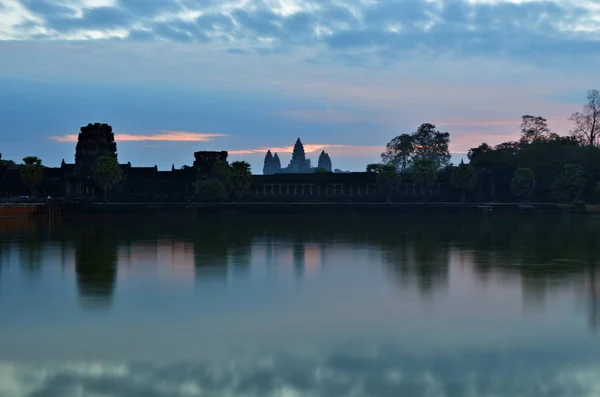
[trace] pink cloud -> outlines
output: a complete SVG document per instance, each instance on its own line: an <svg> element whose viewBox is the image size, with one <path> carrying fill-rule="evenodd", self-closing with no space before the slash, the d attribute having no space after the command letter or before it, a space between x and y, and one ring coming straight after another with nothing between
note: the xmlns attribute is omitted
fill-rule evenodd
<svg viewBox="0 0 600 397"><path fill-rule="evenodd" d="M227 136L226 134L210 133L203 133L167 130L162 130L155 134L144 135L122 134L115 134L115 139L117 142L130 142L153 141L163 141L186 142L204 142L212 140L214 138ZM77 142L78 134L70 134L66 135L49 137L56 142Z"/></svg>
<svg viewBox="0 0 600 397"><path fill-rule="evenodd" d="M356 157L379 155L385 148L381 146L364 146L335 144L304 144L305 153L312 154L325 150L332 154L339 156ZM264 147L249 149L230 150L229 155L240 155L265 154L269 149L273 153L292 153L294 146L287 146L285 147Z"/></svg>

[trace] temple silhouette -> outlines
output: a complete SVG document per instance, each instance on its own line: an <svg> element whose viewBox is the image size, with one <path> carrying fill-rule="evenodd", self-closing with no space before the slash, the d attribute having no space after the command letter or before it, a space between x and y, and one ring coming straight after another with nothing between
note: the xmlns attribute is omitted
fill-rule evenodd
<svg viewBox="0 0 600 397"><path fill-rule="evenodd" d="M342 172L333 169L330 156L324 150L320 154L316 168L307 157L303 145L299 137L294 147L291 160L284 169L278 154L270 151L266 153L262 175L252 175L251 185L244 194L243 201L250 202L291 202L311 201L332 202L385 202L386 195L380 189L376 175L372 172ZM177 169L173 166L170 170L159 170L157 166L149 167L136 167L129 163L119 163L125 178L111 194L112 200L123 203L178 202L202 201L196 195L195 183L208 178L215 163L228 160L228 151L195 151L193 155L193 163ZM117 143L111 125L95 122L81 128L75 148L74 163L68 163L63 159L59 167L44 167L43 179L36 189L39 196L63 197L69 200L92 201L102 197L102 192L92 178L92 168L98 158L108 156L118 159ZM19 174L19 167L15 166L0 170L0 196L9 197L22 196L30 193ZM410 175L402 178L394 198L398 201L421 201L421 192ZM432 200L451 194L451 186L448 180L439 177L429 193Z"/></svg>
<svg viewBox="0 0 600 397"><path fill-rule="evenodd" d="M280 159L277 153L273 154L268 150L264 160L263 175L284 174L299 174L312 173L318 170L325 172L332 172L332 163L329 155L323 150L320 155L318 160L318 164L316 168L312 168L310 159L306 158L305 149L299 137L294 146L291 159L289 164L286 168L282 168Z"/></svg>

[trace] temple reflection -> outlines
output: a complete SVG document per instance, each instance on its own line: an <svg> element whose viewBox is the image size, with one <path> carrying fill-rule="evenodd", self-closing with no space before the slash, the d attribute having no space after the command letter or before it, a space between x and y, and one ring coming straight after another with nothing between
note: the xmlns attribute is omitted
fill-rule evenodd
<svg viewBox="0 0 600 397"><path fill-rule="evenodd" d="M389 281L402 290L413 289L429 299L438 291L445 291L452 282L452 274L471 277L482 287L503 284L514 285L526 310L540 310L557 291L571 290L585 292L590 328L599 328L600 246L592 236L600 235L600 222L587 219L556 218L450 217L446 219L364 216L356 215L345 216L313 215L301 216L218 216L192 220L141 220L139 224L97 220L81 224L65 222L51 227L39 223L25 222L20 226L0 227L0 277L6 272L8 258L18 258L17 270L29 277L39 275L45 265L46 255L55 254L57 261L67 265L72 260L80 301L87 307L110 307L114 297L116 283L146 274L156 277L207 284L226 284L231 278L292 276L304 280L308 274L321 271L325 263L335 264L340 252L350 256L371 255L361 266L380 266ZM72 267L63 265L66 272Z"/></svg>
<svg viewBox="0 0 600 397"><path fill-rule="evenodd" d="M112 233L103 228L91 227L81 229L74 236L75 258L75 271L79 296L83 307L88 308L108 308L112 303L117 277L118 244Z"/></svg>

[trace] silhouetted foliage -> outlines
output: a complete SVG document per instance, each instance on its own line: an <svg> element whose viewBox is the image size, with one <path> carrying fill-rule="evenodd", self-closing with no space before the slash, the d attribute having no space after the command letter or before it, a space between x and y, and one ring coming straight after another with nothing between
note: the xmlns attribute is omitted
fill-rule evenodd
<svg viewBox="0 0 600 397"><path fill-rule="evenodd" d="M580 140L590 147L598 147L600 144L600 91L596 89L588 91L587 96L587 102L584 106L582 112L577 112L572 115L570 119L574 122L574 127L571 133L576 139Z"/></svg>
<svg viewBox="0 0 600 397"><path fill-rule="evenodd" d="M518 168L515 172L511 182L511 187L513 194L528 200L532 195L535 189L536 185L535 175L531 169L527 168Z"/></svg>
<svg viewBox="0 0 600 397"><path fill-rule="evenodd" d="M221 181L216 180L212 179L207 179L209 180L197 181L195 184L195 194L197 199L203 202L222 202L228 200L229 196L227 190Z"/></svg>
<svg viewBox="0 0 600 397"><path fill-rule="evenodd" d="M421 160L428 160L432 162L436 170L438 170L448 165L451 157L449 151L449 141L450 143L449 133L436 130L436 126L432 124L426 123L421 125L418 129L412 136L412 143L414 148L413 163L415 163Z"/></svg>
<svg viewBox="0 0 600 397"><path fill-rule="evenodd" d="M37 157L33 156L30 156L23 158L23 165L21 165L19 172L21 179L29 189L31 193L31 195L35 195L38 186L43 178L44 172L44 168L42 164L42 160Z"/></svg>
<svg viewBox="0 0 600 397"><path fill-rule="evenodd" d="M435 125L428 123L424 123L412 134L403 134L392 139L386 146L386 151L381 155L383 163L393 165L404 172L418 161L423 160L429 160L433 162L436 171L448 165L450 160L449 145L450 140L448 132L441 132L436 129Z"/></svg>
<svg viewBox="0 0 600 397"><path fill-rule="evenodd" d="M566 164L576 164L582 168L586 177L586 185L581 189L581 198L590 197L594 189L594 182L600 175L600 149L586 145L576 136L562 136L548 131L543 118L536 116L523 116L522 132L523 136L520 142L506 142L493 147L484 143L477 147L469 150L468 156L478 175L476 186L476 192L478 200L491 200L510 201L513 192L511 186L513 175L518 168L528 168L532 170L536 178L536 188L534 194L537 201L553 201L557 198L556 194L555 183L559 178Z"/></svg>
<svg viewBox="0 0 600 397"><path fill-rule="evenodd" d="M466 164L462 161L457 167L453 167L452 173L451 180L453 187L461 190L461 202L465 202L466 192L467 189L472 189L475 185L477 175L474 168L471 164Z"/></svg>
<svg viewBox="0 0 600 397"><path fill-rule="evenodd" d="M554 182L553 187L556 195L565 201L572 202L580 197L580 195L586 184L583 168L577 164L566 164L558 179Z"/></svg>
<svg viewBox="0 0 600 397"><path fill-rule="evenodd" d="M389 164L370 164L366 168L367 172L373 172L377 174L377 185L381 193L385 195L388 202L391 201L391 195L395 193L399 186L401 179L401 174L397 170L396 166Z"/></svg>
<svg viewBox="0 0 600 397"><path fill-rule="evenodd" d="M533 142L543 140L548 138L550 134L550 131L547 124L547 120L545 118L538 116L525 115L522 116L521 131L521 138L520 143L524 144L533 143Z"/></svg>
<svg viewBox="0 0 600 397"><path fill-rule="evenodd" d="M238 200L241 199L245 191L250 187L252 179L251 172L251 168L250 164L244 161L234 161L230 166L230 180L231 192Z"/></svg>
<svg viewBox="0 0 600 397"><path fill-rule="evenodd" d="M414 179L416 183L419 187L424 201L426 201L429 194L430 190L434 183L437 177L437 170L436 165L433 160L427 159L420 159L415 162L413 168L413 173Z"/></svg>
<svg viewBox="0 0 600 397"><path fill-rule="evenodd" d="M406 171L410 164L411 157L414 152L413 139L411 135L407 134L402 134L392 139L386 146L385 152L381 154L382 160L385 164L389 164L394 166L402 172L406 172Z"/></svg>
<svg viewBox="0 0 600 397"><path fill-rule="evenodd" d="M110 192L123 180L123 172L118 163L116 158L111 156L105 156L97 159L93 166L92 172L92 176L94 180L103 191L104 197L104 202L108 202Z"/></svg>
<svg viewBox="0 0 600 397"><path fill-rule="evenodd" d="M209 175L209 179L217 180L224 186L226 190L230 190L232 171L230 165L225 161L219 161L214 163L210 170Z"/></svg>

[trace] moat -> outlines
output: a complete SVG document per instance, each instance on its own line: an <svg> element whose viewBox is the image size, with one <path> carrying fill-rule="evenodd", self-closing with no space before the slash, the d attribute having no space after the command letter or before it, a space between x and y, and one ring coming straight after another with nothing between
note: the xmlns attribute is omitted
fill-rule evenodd
<svg viewBox="0 0 600 397"><path fill-rule="evenodd" d="M600 394L600 243L600 219L553 215L534 216L502 215L481 216L451 215L331 214L228 215L202 216L195 219L152 218L124 219L57 219L51 222L0 219L0 397L75 395L157 396L493 396L592 396Z"/></svg>

